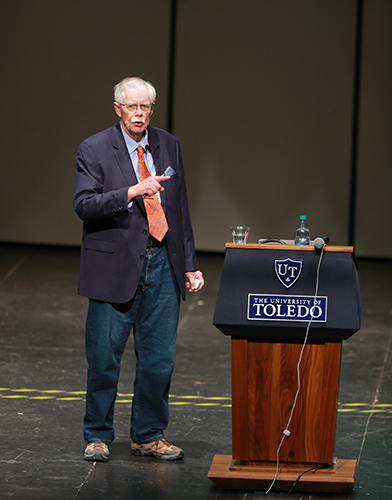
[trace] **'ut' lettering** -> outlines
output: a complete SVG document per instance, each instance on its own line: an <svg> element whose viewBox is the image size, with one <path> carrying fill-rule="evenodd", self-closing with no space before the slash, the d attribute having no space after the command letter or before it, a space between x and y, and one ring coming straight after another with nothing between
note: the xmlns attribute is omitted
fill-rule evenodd
<svg viewBox="0 0 392 500"><path fill-rule="evenodd" d="M279 263L278 265L277 263L278 271L279 275L285 275L288 273L288 269L291 273L290 278L295 278L295 271L299 271L298 270L297 268L292 266L288 266L288 264L283 264ZM284 267L284 271L282 273L282 266Z"/></svg>

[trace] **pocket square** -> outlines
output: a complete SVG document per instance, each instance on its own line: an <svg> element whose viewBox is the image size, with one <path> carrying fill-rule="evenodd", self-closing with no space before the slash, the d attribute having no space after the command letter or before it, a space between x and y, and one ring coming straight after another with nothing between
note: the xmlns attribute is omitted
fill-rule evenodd
<svg viewBox="0 0 392 500"><path fill-rule="evenodd" d="M168 166L164 172L163 175L166 176L172 176L176 174L175 170L170 166Z"/></svg>

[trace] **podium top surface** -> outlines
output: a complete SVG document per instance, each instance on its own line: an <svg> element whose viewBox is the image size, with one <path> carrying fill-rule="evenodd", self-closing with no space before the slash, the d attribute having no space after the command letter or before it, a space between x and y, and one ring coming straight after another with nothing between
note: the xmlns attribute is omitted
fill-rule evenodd
<svg viewBox="0 0 392 500"><path fill-rule="evenodd" d="M315 251L315 246L314 248L312 240L309 245L296 245L293 240L282 240L286 244L272 243L256 243L236 244L228 242L226 243L225 248L250 249L256 249L285 250L292 250L311 251ZM324 252L336 252L353 253L354 248L351 246L325 245Z"/></svg>

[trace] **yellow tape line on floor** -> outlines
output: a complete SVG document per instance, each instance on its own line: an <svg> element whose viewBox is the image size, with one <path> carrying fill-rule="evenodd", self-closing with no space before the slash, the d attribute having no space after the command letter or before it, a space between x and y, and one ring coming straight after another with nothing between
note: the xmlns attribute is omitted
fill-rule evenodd
<svg viewBox="0 0 392 500"><path fill-rule="evenodd" d="M0 387L0 399L8 399L13 400L17 399L34 400L79 401L85 401L86 391L71 391L52 389L48 389L22 388L14 389L7 387ZM181 406L214 407L231 408L231 398L228 396L215 396L187 395L177 395L169 394L169 404L172 406ZM362 402L360 403L339 403L338 410L339 413L351 413L353 412L392 415L392 404L370 404ZM123 404L128 404L132 403L133 397L133 393L118 393L116 403Z"/></svg>

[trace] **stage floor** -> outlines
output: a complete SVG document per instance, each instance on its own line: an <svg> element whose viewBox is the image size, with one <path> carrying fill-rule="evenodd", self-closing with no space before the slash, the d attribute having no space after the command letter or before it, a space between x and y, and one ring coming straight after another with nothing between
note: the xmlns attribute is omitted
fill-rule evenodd
<svg viewBox="0 0 392 500"><path fill-rule="evenodd" d="M339 494L307 493L271 493L266 497L263 491L221 490L207 478L214 455L231 455L231 386L230 341L211 324L223 262L223 254L200 253L199 264L205 275L206 286L199 294L191 294L182 306L177 345L177 360L171 388L170 405L171 419L165 438L184 449L185 460L168 463L145 457L133 457L129 450L129 424L134 367L132 338L129 342L124 355L115 411L116 438L111 447L110 461L104 464L87 462L82 459L84 444L82 434L86 365L84 349L84 328L87 300L76 294L79 254L76 248L1 244L0 249L0 415L1 421L0 498L55 500L117 499L148 500L259 500L266 498L361 500L366 499L386 500L392 498L392 261L358 260L364 314L361 331L343 343L343 351L335 452L338 459L356 459L357 465L354 488Z"/></svg>

